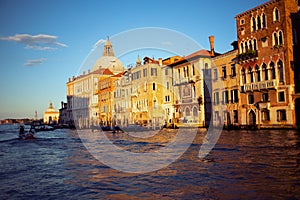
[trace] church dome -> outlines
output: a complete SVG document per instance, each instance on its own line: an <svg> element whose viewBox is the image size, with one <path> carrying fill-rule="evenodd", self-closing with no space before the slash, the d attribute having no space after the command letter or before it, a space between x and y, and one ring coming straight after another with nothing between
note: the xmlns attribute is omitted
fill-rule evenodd
<svg viewBox="0 0 300 200"><path fill-rule="evenodd" d="M92 71L95 71L99 69L100 68L107 68L115 74L117 74L124 71L124 67L122 63L119 59L114 56L102 56L96 61L92 69Z"/></svg>
<svg viewBox="0 0 300 200"><path fill-rule="evenodd" d="M92 71L95 71L99 69L100 68L107 68L115 74L117 74L124 71L124 67L120 60L114 56L112 45L108 38L105 43L104 46L102 56L97 60L92 68Z"/></svg>

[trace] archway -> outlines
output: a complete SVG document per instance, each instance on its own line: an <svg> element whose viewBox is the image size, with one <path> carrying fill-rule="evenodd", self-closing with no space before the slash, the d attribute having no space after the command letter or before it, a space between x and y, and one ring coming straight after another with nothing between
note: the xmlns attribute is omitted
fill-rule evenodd
<svg viewBox="0 0 300 200"><path fill-rule="evenodd" d="M295 99L295 108L296 122L297 127L300 127L300 98L296 98L298 99Z"/></svg>
<svg viewBox="0 0 300 200"><path fill-rule="evenodd" d="M252 109L249 113L249 125L254 126L252 125L256 125L256 116L254 111Z"/></svg>
<svg viewBox="0 0 300 200"><path fill-rule="evenodd" d="M52 116L49 116L48 124L49 123L53 122L52 121Z"/></svg>

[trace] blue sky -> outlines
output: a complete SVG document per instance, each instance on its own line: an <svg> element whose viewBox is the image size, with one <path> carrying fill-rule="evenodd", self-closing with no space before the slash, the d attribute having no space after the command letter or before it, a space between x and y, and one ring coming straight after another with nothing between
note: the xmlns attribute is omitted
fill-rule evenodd
<svg viewBox="0 0 300 200"><path fill-rule="evenodd" d="M223 0L207 1L202 0L170 1L153 0L149 1L112 1L90 0L86 1L80 0L27 0L23 1L17 0L0 0L0 64L1 68L0 79L0 119L9 118L33 118L35 111L39 112L37 117L41 118L51 99L55 108L59 110L61 101L66 101L66 83L69 77L77 74L82 64L96 42L109 36L113 36L125 31L137 28L150 27L159 27L174 30L188 36L205 48L209 49L208 36L215 35L215 49L219 52L225 52L231 49L230 43L236 39L235 15L254 7L265 2L265 0L255 0L247 1L233 0L227 1ZM135 59L127 59L122 59L124 66L135 62ZM164 57L160 55L147 55L154 58Z"/></svg>

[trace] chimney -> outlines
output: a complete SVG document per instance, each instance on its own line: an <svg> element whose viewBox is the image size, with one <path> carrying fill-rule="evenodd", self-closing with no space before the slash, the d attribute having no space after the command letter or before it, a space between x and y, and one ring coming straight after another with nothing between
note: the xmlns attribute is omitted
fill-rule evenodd
<svg viewBox="0 0 300 200"><path fill-rule="evenodd" d="M162 66L162 58L158 58L159 66Z"/></svg>
<svg viewBox="0 0 300 200"><path fill-rule="evenodd" d="M90 69L88 69L88 74L90 74Z"/></svg>
<svg viewBox="0 0 300 200"><path fill-rule="evenodd" d="M215 55L214 46L214 36L212 35L210 36L209 37L210 47L211 55L214 56Z"/></svg>
<svg viewBox="0 0 300 200"><path fill-rule="evenodd" d="M86 73L87 72L83 71L83 75L86 75Z"/></svg>
<svg viewBox="0 0 300 200"><path fill-rule="evenodd" d="M70 76L68 79L68 82L72 81L71 80Z"/></svg>

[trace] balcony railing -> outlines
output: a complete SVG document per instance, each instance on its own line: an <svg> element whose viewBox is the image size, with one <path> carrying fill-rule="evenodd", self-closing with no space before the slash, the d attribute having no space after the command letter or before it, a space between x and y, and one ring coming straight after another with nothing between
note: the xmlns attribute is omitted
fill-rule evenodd
<svg viewBox="0 0 300 200"><path fill-rule="evenodd" d="M239 54L238 56L237 54L237 60L241 62L244 61L251 59L254 59L258 57L258 53L257 50L248 50L247 52Z"/></svg>
<svg viewBox="0 0 300 200"><path fill-rule="evenodd" d="M253 83L243 84L245 85L241 86L241 90L244 90L242 91L240 92L245 92L249 91L258 90L270 89L274 88L275 89L278 85L278 84L277 80L267 80L269 81L265 81Z"/></svg>

